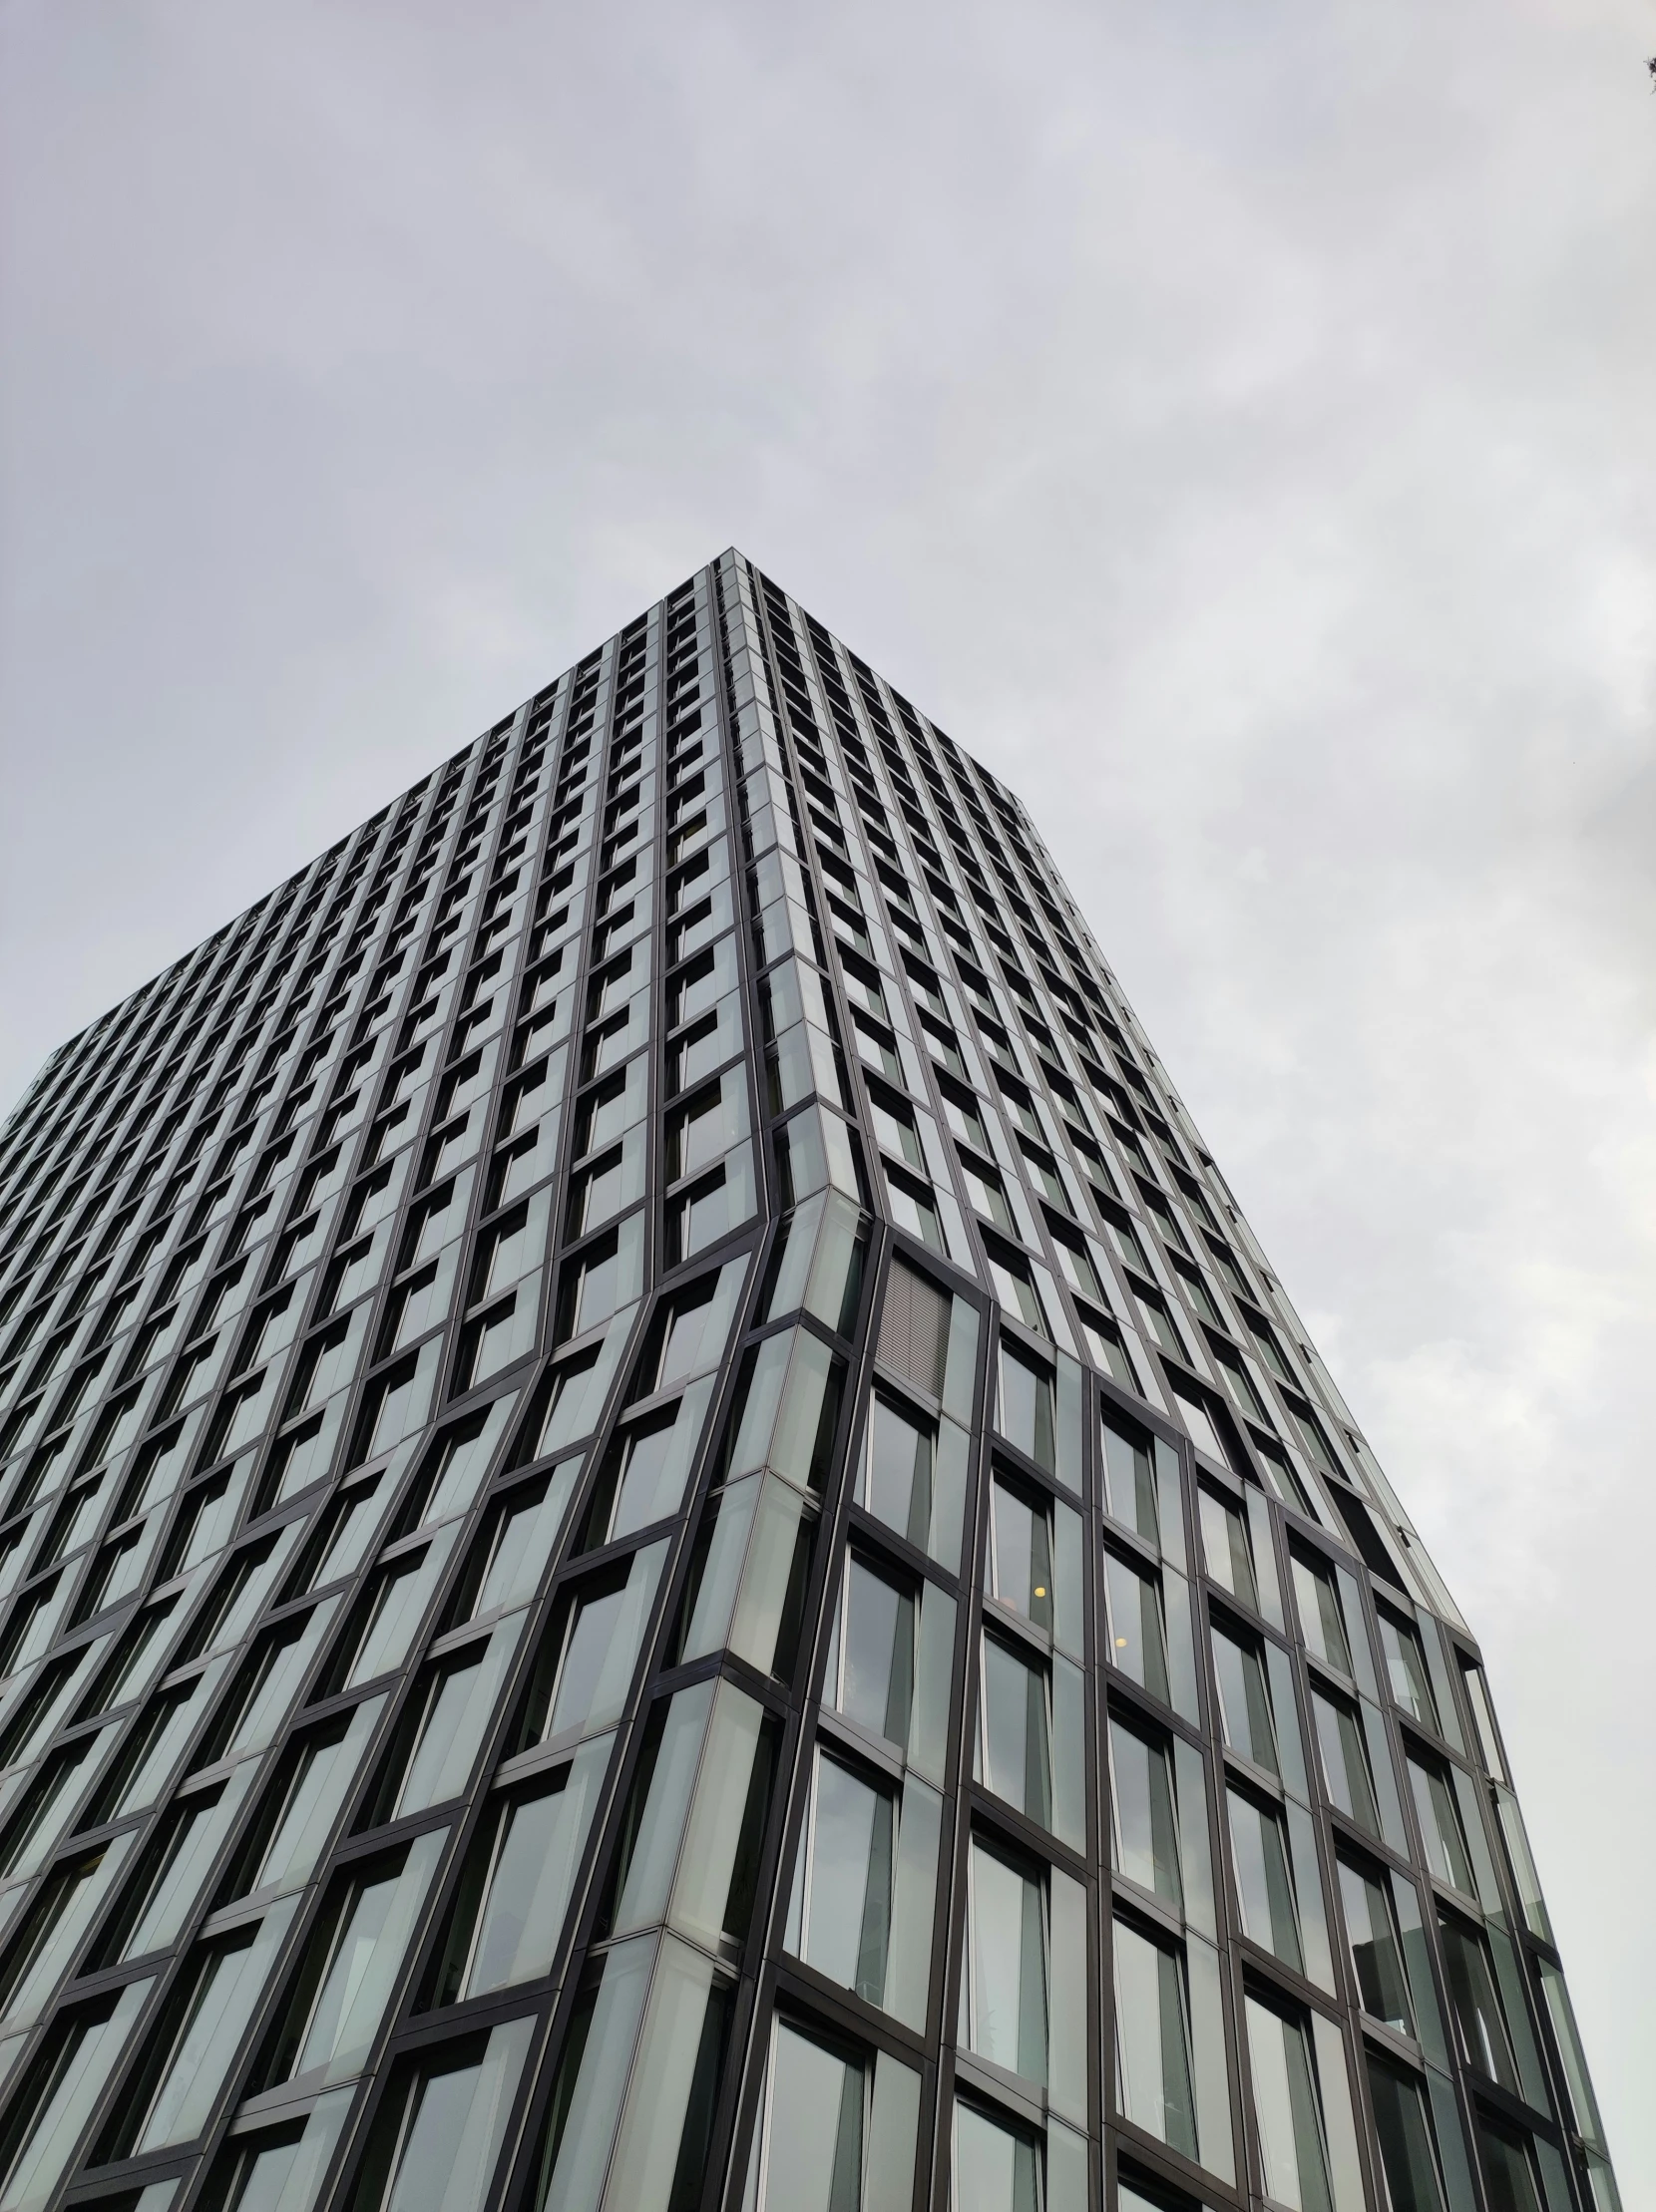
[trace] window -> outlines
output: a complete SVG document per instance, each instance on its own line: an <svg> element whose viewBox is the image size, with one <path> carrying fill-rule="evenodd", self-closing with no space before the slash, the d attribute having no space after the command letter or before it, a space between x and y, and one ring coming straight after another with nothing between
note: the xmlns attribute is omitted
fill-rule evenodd
<svg viewBox="0 0 1656 2212"><path fill-rule="evenodd" d="M667 1133L667 1172L669 1181L676 1181L699 1171L724 1155L747 1131L747 1105L745 1091L738 1070L718 1084L708 1085L669 1117Z"/></svg>
<svg viewBox="0 0 1656 2212"><path fill-rule="evenodd" d="M962 2040L973 2052L1033 2081L1044 2083L1047 2073L1047 1976L1044 1895L1039 1873L973 1836L968 1866L967 1939L962 1992Z"/></svg>
<svg viewBox="0 0 1656 2212"><path fill-rule="evenodd" d="M1326 1793L1331 1803L1370 1834L1380 1835L1380 1824L1359 1712L1349 1703L1314 1687L1311 1700L1315 1733Z"/></svg>
<svg viewBox="0 0 1656 2212"><path fill-rule="evenodd" d="M1214 1327L1224 1327L1223 1317L1197 1268L1175 1261L1174 1270L1186 1296L1200 1318Z"/></svg>
<svg viewBox="0 0 1656 2212"><path fill-rule="evenodd" d="M1105 1421L1102 1428L1106 1512L1154 1547L1159 1541L1155 1468L1149 1446L1126 1435Z"/></svg>
<svg viewBox="0 0 1656 2212"><path fill-rule="evenodd" d="M1339 1886L1353 1970L1363 2011L1401 2033L1412 2035L1416 2032L1402 1947L1390 1892L1384 1877L1364 1869L1342 1855L1338 1861Z"/></svg>
<svg viewBox="0 0 1656 2212"><path fill-rule="evenodd" d="M870 1090L870 1114L877 1143L884 1152L924 1173L926 1163L911 1111L906 1105L871 1085Z"/></svg>
<svg viewBox="0 0 1656 2212"><path fill-rule="evenodd" d="M1307 2029L1299 2021L1290 2020L1250 1995L1246 2000L1247 2035L1264 2194L1294 2212L1334 2212L1324 2148L1316 2074Z"/></svg>
<svg viewBox="0 0 1656 2212"><path fill-rule="evenodd" d="M1138 1385L1124 1348L1120 1332L1115 1323L1093 1308L1077 1302L1076 1312L1085 1351L1092 1364L1120 1387L1138 1394Z"/></svg>
<svg viewBox="0 0 1656 2212"><path fill-rule="evenodd" d="M568 1460L538 1478L512 1487L493 1501L444 1619L451 1628L523 1603L536 1592L562 1526L580 1468L580 1459Z"/></svg>
<svg viewBox="0 0 1656 2212"><path fill-rule="evenodd" d="M1069 1199L1054 1161L1044 1150L1023 1142L1019 1148L1032 1180L1049 1204L1068 1214L1071 1210ZM1065 1247L1065 1241L1059 1240L1060 1254ZM1092 1272L1083 1260L1088 1276Z"/></svg>
<svg viewBox="0 0 1656 2212"><path fill-rule="evenodd" d="M1039 2162L1035 2142L1024 2132L966 2102L958 2099L955 2106L953 2212L1039 2212Z"/></svg>
<svg viewBox="0 0 1656 2212"><path fill-rule="evenodd" d="M912 2193L920 2087L919 2074L890 2055L860 2052L805 2025L779 2018L774 2024L769 2062L754 2145L750 2202L754 2212L875 2212L908 2202Z"/></svg>
<svg viewBox="0 0 1656 2212"><path fill-rule="evenodd" d="M1112 1932L1115 2021L1115 2102L1126 2117L1190 2159L1198 2155L1191 2078L1188 2015L1180 1956L1117 1917Z"/></svg>
<svg viewBox="0 0 1656 2212"><path fill-rule="evenodd" d="M1104 1551L1109 1663L1165 1704L1171 1702L1160 1589L1155 1578L1110 1551Z"/></svg>
<svg viewBox="0 0 1656 2212"><path fill-rule="evenodd" d="M570 1764L493 1804L471 1849L461 1881L458 1901L436 1973L432 2004L443 2006L540 1978L554 1966L568 1907L609 1761L613 1738L605 1735L586 1742Z"/></svg>
<svg viewBox="0 0 1656 2212"><path fill-rule="evenodd" d="M1116 1871L1180 1909L1182 1897L1176 1809L1169 1752L1166 1743L1151 1740L1112 1716L1108 1727L1111 1786L1111 1865Z"/></svg>
<svg viewBox="0 0 1656 2212"><path fill-rule="evenodd" d="M1435 1876L1468 1897L1476 1894L1474 1880L1453 1792L1447 1772L1435 1762L1429 1763L1411 1750L1407 1760L1411 1786L1420 1820L1428 1865Z"/></svg>
<svg viewBox="0 0 1656 2212"><path fill-rule="evenodd" d="M327 2083L349 2079L362 2072L447 1839L447 1830L427 1831L400 1851L356 1868L335 1883L310 1940L280 2025L255 2078L259 2089L304 2077Z"/></svg>
<svg viewBox="0 0 1656 2212"><path fill-rule="evenodd" d="M808 1964L875 2006L885 2006L892 1935L893 1882L897 1821L896 1795L839 1760L819 1751L801 1849L802 1876L792 1915L789 1946Z"/></svg>
<svg viewBox="0 0 1656 2212"><path fill-rule="evenodd" d="M1443 2205L1424 2090L1418 2078L1370 2051L1366 2052L1370 2092L1391 2212L1442 2212Z"/></svg>
<svg viewBox="0 0 1656 2212"><path fill-rule="evenodd" d="M1463 2062L1516 2095L1522 2093L1501 2009L1488 1950L1483 1936L1453 1914L1440 1913L1440 1927L1446 1978L1457 2045Z"/></svg>
<svg viewBox="0 0 1656 2212"><path fill-rule="evenodd" d="M981 1107L975 1096L958 1085L940 1080L940 1090L946 1122L954 1136L983 1154L989 1154L991 1147L982 1117Z"/></svg>
<svg viewBox="0 0 1656 2212"><path fill-rule="evenodd" d="M1530 2144L1519 2132L1479 2112L1478 2123L1480 2162L1490 2212L1542 2212L1543 2198L1537 2182Z"/></svg>
<svg viewBox="0 0 1656 2212"><path fill-rule="evenodd" d="M1065 1550L1073 1557L1080 1543L1078 1523L1068 1509L1028 1493L997 1474L991 1484L989 1591L994 1598L1050 1634L1055 1620L1053 1513L1065 1513L1073 1535ZM1065 1625L1079 1650L1079 1589L1072 1591L1066 1611L1075 1617Z"/></svg>
<svg viewBox="0 0 1656 2212"><path fill-rule="evenodd" d="M1182 1362L1186 1357L1185 1349L1160 1294L1142 1286L1134 1285L1135 1290L1151 1336L1161 1350Z"/></svg>
<svg viewBox="0 0 1656 2212"><path fill-rule="evenodd" d="M961 1171L969 1202L977 1214L1008 1234L1016 1234L1016 1227L997 1170L963 1152L961 1156Z"/></svg>
<svg viewBox="0 0 1656 2212"><path fill-rule="evenodd" d="M318 2098L303 2117L255 2133L234 2135L222 2152L204 2199L216 2212L263 2212L263 2208L280 2205L284 2212L310 2212L321 2189L328 2163L355 2096L348 2086ZM151 2184L131 2212L167 2212L174 2184ZM151 2202L151 2190L167 2190L168 2200L157 2194Z"/></svg>
<svg viewBox="0 0 1656 2212"><path fill-rule="evenodd" d="M539 1657L516 1741L517 1749L568 1739L614 1725L624 1707L667 1546L664 1540L640 1551L619 1568L578 1586L565 1600Z"/></svg>
<svg viewBox="0 0 1656 2212"><path fill-rule="evenodd" d="M1237 1897L1243 1934L1298 1973L1304 1971L1286 1840L1279 1814L1232 1787L1227 1792L1229 1826Z"/></svg>
<svg viewBox="0 0 1656 2212"><path fill-rule="evenodd" d="M988 1788L1043 1827L1052 1825L1052 1776L1046 1676L1039 1666L1007 1644L987 1634L982 1638L982 1673L978 1773Z"/></svg>
<svg viewBox="0 0 1656 2212"><path fill-rule="evenodd" d="M294 1888L309 1878L332 1832L386 1700L377 1695L292 1740L284 1753L233 1864L225 1894L233 1897ZM132 1942L139 1944L156 1943L189 1901L183 1885L193 1871L199 1880L230 1817L227 1805L212 1822L190 1821L173 1844Z"/></svg>
<svg viewBox="0 0 1656 2212"><path fill-rule="evenodd" d="M1002 1247L986 1239L986 1257L996 1293L1004 1311L1036 1333L1046 1334L1044 1318L1025 1262Z"/></svg>
<svg viewBox="0 0 1656 2212"><path fill-rule="evenodd" d="M1474 1720L1477 1742L1485 1769L1496 1782L1506 1783L1507 1775L1500 1749L1498 1735L1482 1669L1462 1654L1458 1656L1462 1679Z"/></svg>
<svg viewBox="0 0 1656 2212"><path fill-rule="evenodd" d="M1426 1659L1419 1632L1383 1606L1377 1609L1382 1648L1394 1702L1435 1732L1440 1726Z"/></svg>
<svg viewBox="0 0 1656 2212"><path fill-rule="evenodd" d="M1209 1348L1233 1400L1246 1415L1263 1423L1268 1417L1239 1354L1227 1343L1209 1334Z"/></svg>
<svg viewBox="0 0 1656 2212"><path fill-rule="evenodd" d="M201 1945L187 1962L150 2036L141 2066L98 2151L99 2163L194 2140L203 2133L292 1916L293 1905L288 1902L219 1942Z"/></svg>
<svg viewBox="0 0 1656 2212"><path fill-rule="evenodd" d="M378 2113L351 2212L477 2212L486 2198L514 2107L515 2094L538 2023L529 2017L426 2052L392 2083Z"/></svg>
<svg viewBox="0 0 1656 2212"><path fill-rule="evenodd" d="M1279 1772L1271 1707L1262 1654L1257 1644L1214 1625L1211 1639L1223 1738L1228 1747L1268 1772Z"/></svg>
<svg viewBox="0 0 1656 2212"><path fill-rule="evenodd" d="M899 1746L907 1746L914 1700L916 1661L915 1632L918 1609L914 1595L894 1583L853 1552L848 1555L841 1595L835 1611L824 1690L824 1702L878 1736Z"/></svg>
<svg viewBox="0 0 1656 2212"><path fill-rule="evenodd" d="M147 1979L127 1984L117 1991L60 2016L48 2029L40 2049L15 2094L0 2139L0 2201L12 2212L47 2204L64 2175L90 2117L125 2048L154 1981Z"/></svg>
<svg viewBox="0 0 1656 2212"><path fill-rule="evenodd" d="M1291 1563L1302 1638L1307 1650L1324 1662L1349 1677L1353 1672L1350 1650L1334 1570L1326 1563L1295 1551Z"/></svg>
<svg viewBox="0 0 1656 2212"><path fill-rule="evenodd" d="M889 1398L876 1391L870 1404L869 1430L857 1503L924 1550L933 1521L934 1430Z"/></svg>
<svg viewBox="0 0 1656 2212"><path fill-rule="evenodd" d="M1200 1524L1208 1575L1225 1591L1255 1612L1260 1610L1247 1527L1240 1512L1204 1486L1198 1490Z"/></svg>
<svg viewBox="0 0 1656 2212"><path fill-rule="evenodd" d="M887 1163L886 1179L891 1217L895 1226L931 1251L943 1254L947 1252L931 1188L917 1178L901 1173Z"/></svg>
<svg viewBox="0 0 1656 2212"><path fill-rule="evenodd" d="M1038 1465L1051 1471L1055 1461L1053 1378L1050 1370L1021 1355L1010 1343L1002 1340L1000 1362L1000 1400L998 1426L1005 1437Z"/></svg>

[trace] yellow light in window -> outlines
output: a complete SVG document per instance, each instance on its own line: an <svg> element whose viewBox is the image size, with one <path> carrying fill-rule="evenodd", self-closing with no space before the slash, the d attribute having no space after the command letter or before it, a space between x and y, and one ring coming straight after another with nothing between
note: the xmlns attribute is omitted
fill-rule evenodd
<svg viewBox="0 0 1656 2212"><path fill-rule="evenodd" d="M1115 1648L1120 1649L1126 1648L1127 1640L1123 1637L1117 1637L1115 1640Z"/></svg>
<svg viewBox="0 0 1656 2212"><path fill-rule="evenodd" d="M1046 1591L1044 1586L1035 1586L1034 1592L1034 1596L1038 1599L1043 1599L1046 1595Z"/></svg>

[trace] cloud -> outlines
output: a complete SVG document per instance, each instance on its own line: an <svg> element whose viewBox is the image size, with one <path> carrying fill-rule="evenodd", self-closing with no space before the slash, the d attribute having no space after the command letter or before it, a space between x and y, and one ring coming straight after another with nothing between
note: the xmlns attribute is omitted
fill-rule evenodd
<svg viewBox="0 0 1656 2212"><path fill-rule="evenodd" d="M15 1097L47 1050L734 540L1020 790L1487 1651L1630 2202L1652 2193L1649 1837L1656 1756L1639 1570L1656 1537L1646 1466L1656 1275L1652 1068L1656 514L1648 15L1629 0L1114 5L613 8L214 5L172 0L34 6L4 19L10 350L1 418L10 541L0 576L0 699L9 758L0 878L0 1095Z"/></svg>

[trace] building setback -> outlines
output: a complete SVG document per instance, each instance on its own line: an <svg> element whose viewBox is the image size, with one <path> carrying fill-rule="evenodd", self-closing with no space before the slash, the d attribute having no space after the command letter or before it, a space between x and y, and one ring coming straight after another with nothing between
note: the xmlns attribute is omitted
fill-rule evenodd
<svg viewBox="0 0 1656 2212"><path fill-rule="evenodd" d="M740 555L731 551L52 1058L0 1141L0 2212L1021 2212L1273 2205L1295 2212L1613 2212L1617 2193L1475 1645L1016 798Z"/></svg>

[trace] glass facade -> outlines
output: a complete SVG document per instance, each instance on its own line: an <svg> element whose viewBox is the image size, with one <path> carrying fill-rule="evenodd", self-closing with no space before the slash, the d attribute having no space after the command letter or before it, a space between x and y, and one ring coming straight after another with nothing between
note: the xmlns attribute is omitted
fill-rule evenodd
<svg viewBox="0 0 1656 2212"><path fill-rule="evenodd" d="M732 551L55 1055L0 1136L0 2212L73 2204L135 2212L1069 2212L1270 2205L1298 2212L1613 2212L1616 2185L1478 1652L1021 807L944 733Z"/></svg>

